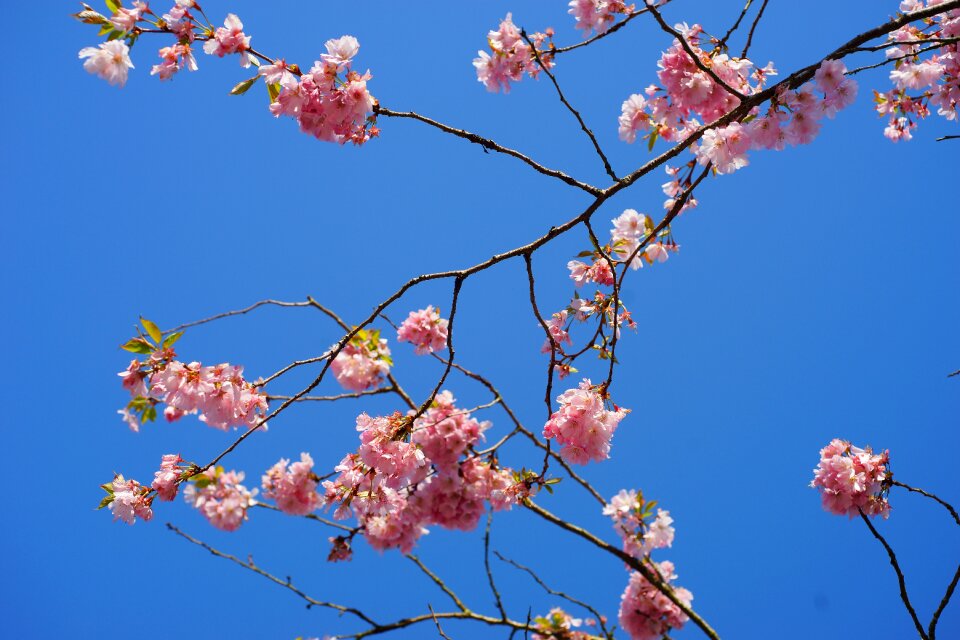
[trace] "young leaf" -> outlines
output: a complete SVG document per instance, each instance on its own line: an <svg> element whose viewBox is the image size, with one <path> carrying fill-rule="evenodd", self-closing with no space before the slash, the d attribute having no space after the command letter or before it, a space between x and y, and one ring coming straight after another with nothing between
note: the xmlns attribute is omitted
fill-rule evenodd
<svg viewBox="0 0 960 640"><path fill-rule="evenodd" d="M659 134L659 130L655 127L651 132L649 136L648 145L648 151L652 151Z"/></svg>
<svg viewBox="0 0 960 640"><path fill-rule="evenodd" d="M111 494L104 497L98 505L97 510L99 510L107 506L114 501L114 496L115 495Z"/></svg>
<svg viewBox="0 0 960 640"><path fill-rule="evenodd" d="M132 353L143 354L150 354L153 350L152 346L142 338L135 338L120 346L121 348Z"/></svg>
<svg viewBox="0 0 960 640"><path fill-rule="evenodd" d="M279 95L280 91L280 85L275 83L273 84L268 84L267 87L271 103L275 101Z"/></svg>
<svg viewBox="0 0 960 640"><path fill-rule="evenodd" d="M140 321L142 325L148 334L155 342L159 343L162 339L162 333L155 323L151 321L141 317Z"/></svg>
<svg viewBox="0 0 960 640"><path fill-rule="evenodd" d="M241 95L247 92L254 84L259 78L259 76L254 76L235 85L230 91L230 95Z"/></svg>
<svg viewBox="0 0 960 640"><path fill-rule="evenodd" d="M173 333L166 337L162 344L162 348L166 349L170 347L180 339L184 334L183 330Z"/></svg>
<svg viewBox="0 0 960 640"><path fill-rule="evenodd" d="M114 14L116 14L122 5L120 0L106 0L105 4L110 11Z"/></svg>

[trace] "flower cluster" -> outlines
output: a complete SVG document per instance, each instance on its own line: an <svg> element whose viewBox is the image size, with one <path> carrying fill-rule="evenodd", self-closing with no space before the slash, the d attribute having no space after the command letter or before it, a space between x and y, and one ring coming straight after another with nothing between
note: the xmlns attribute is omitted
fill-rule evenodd
<svg viewBox="0 0 960 640"><path fill-rule="evenodd" d="M411 440L419 447L432 464L443 470L454 469L461 455L481 438L484 431L490 427L490 422L481 422L471 417L469 413L454 406L455 399L450 391L445 390L438 394L424 414L414 421Z"/></svg>
<svg viewBox="0 0 960 640"><path fill-rule="evenodd" d="M578 388L568 390L556 398L561 407L551 415L543 430L543 436L548 439L556 439L561 446L560 455L567 461L578 464L584 464L592 460L599 462L609 458L610 442L619 423L630 410L614 406L608 410L604 388L593 386L589 379L584 379Z"/></svg>
<svg viewBox="0 0 960 640"><path fill-rule="evenodd" d="M398 548L405 553L411 550L419 537L427 532L426 526L434 524L450 529L469 530L475 528L488 502L494 509L508 509L519 499L514 476L508 471L476 457L461 458L487 427L456 408L451 393L440 393L424 415L416 419L396 413L389 417L372 418L363 414L356 420L361 442L357 452L348 454L335 469L340 474L333 480L324 482L324 503L328 506L337 505L334 516L340 520L354 514L368 543L377 550ZM349 559L342 542L335 542L331 560Z"/></svg>
<svg viewBox="0 0 960 640"><path fill-rule="evenodd" d="M888 124L883 134L892 141L910 140L918 119L926 118L934 107L937 114L951 121L957 121L957 109L960 102L960 46L955 39L960 36L960 10L955 9L936 15L924 29L911 25L906 25L888 35L891 46L886 52L887 58L896 62L889 76L895 88L883 94L875 92L876 109L879 115L888 117ZM900 5L901 12L910 13L938 3L933 0L907 0ZM920 57L927 52L932 52L928 58ZM918 92L911 96L910 90Z"/></svg>
<svg viewBox="0 0 960 640"><path fill-rule="evenodd" d="M576 27L582 31L585 38L594 32L599 34L605 32L614 22L618 14L630 14L634 9L634 5L628 5L620 0L572 0L568 3L569 8L568 13L576 18Z"/></svg>
<svg viewBox="0 0 960 640"><path fill-rule="evenodd" d="M611 517L614 523L614 529L623 541L625 552L639 559L648 556L652 550L671 546L674 538L673 520L667 511L657 508L655 518L653 512L657 501L646 501L641 492L622 490L603 508L603 514Z"/></svg>
<svg viewBox="0 0 960 640"><path fill-rule="evenodd" d="M281 511L291 515L303 515L313 512L319 504L320 497L317 492L318 478L313 471L313 461L310 455L304 452L299 462L290 463L288 459L281 459L262 476L263 496L274 500Z"/></svg>
<svg viewBox="0 0 960 640"><path fill-rule="evenodd" d="M660 638L671 630L681 628L688 619L681 609L651 583L640 572L633 572L622 596L619 614L620 625L629 635L632 640L655 640ZM669 585L676 577L673 564L667 560L659 563L651 563L647 565L656 570L664 583ZM671 586L673 593L679 601L688 606L694 597L686 588Z"/></svg>
<svg viewBox="0 0 960 640"><path fill-rule="evenodd" d="M179 454L167 454L162 456L160 468L155 474L155 478L151 485L152 489L156 491L159 498L164 501L172 501L176 496L184 468L179 465L183 461Z"/></svg>
<svg viewBox="0 0 960 640"><path fill-rule="evenodd" d="M590 634L574 630L584 625L589 626L596 626L596 621L592 619L585 619L573 618L561 608L557 607L550 610L546 616L539 616L533 619L533 625L538 631L532 635L533 640L584 640L591 637Z"/></svg>
<svg viewBox="0 0 960 640"><path fill-rule="evenodd" d="M325 44L327 53L321 55L312 68L297 79L283 62L261 67L260 71L277 94L269 108L275 116L290 116L297 120L302 131L321 140L343 144L350 142L359 145L380 134L372 114L376 101L367 88L367 83L372 77L368 70L364 75L350 69L352 60L359 50L359 42L353 36L345 35L338 39L328 40Z"/></svg>
<svg viewBox="0 0 960 640"><path fill-rule="evenodd" d="M448 321L440 317L439 310L429 305L427 308L411 312L399 327L397 335L398 341L411 343L415 345L415 354L422 355L439 351L446 348L448 336Z"/></svg>
<svg viewBox="0 0 960 640"><path fill-rule="evenodd" d="M488 91L495 92L502 90L506 93L510 91L510 83L520 81L524 74L536 78L540 71L540 67L537 63L533 48L523 39L521 32L512 21L512 15L508 13L497 29L488 33L487 39L492 55L480 50L473 62L479 81L484 84ZM553 34L552 29L547 29L545 33L534 33L528 37L535 47L541 62L548 69L553 66L552 41L546 50L543 45Z"/></svg>
<svg viewBox="0 0 960 640"><path fill-rule="evenodd" d="M881 515L885 518L889 517L890 506L887 500L889 452L885 451L881 454L874 454L870 447L859 448L844 440L834 439L820 451L820 462L814 470L814 478L810 486L821 490L822 503L825 510L838 515L856 516L860 511L869 516Z"/></svg>
<svg viewBox="0 0 960 640"><path fill-rule="evenodd" d="M152 500L149 488L143 486L134 479L127 480L122 475L116 474L112 482L100 486L108 493L98 508L108 507L112 513L115 520L119 519L131 525L139 518L145 521L149 521L153 515L151 504Z"/></svg>
<svg viewBox="0 0 960 640"><path fill-rule="evenodd" d="M235 531L247 518L247 509L253 505L257 490L249 491L242 483L245 476L244 472L227 471L218 466L191 478L190 484L183 490L186 502L198 510L214 527L226 531Z"/></svg>
<svg viewBox="0 0 960 640"><path fill-rule="evenodd" d="M134 67L128 53L144 30L137 23L147 20L150 33L169 33L177 39L174 44L159 49L161 62L153 66L151 72L162 80L170 80L183 68L194 72L198 68L191 45L199 38L204 41L203 49L206 54L222 58L229 55L238 55L241 67L259 66L257 76L236 85L230 93L237 95L247 92L261 76L265 80L271 101L270 110L276 116L287 115L297 120L302 131L324 141L361 144L379 134L373 113L376 101L366 88L371 76L369 72L362 74L350 69L352 60L359 50L359 43L352 35L326 41L326 51L308 72L302 73L297 65L289 65L283 60L270 60L252 49L250 36L245 33L243 23L236 14L228 14L222 26L215 29L200 21L190 10L199 8L194 0L176 0L175 5L161 17L156 17L144 2L135 2L132 10L115 6L114 14L108 18L87 7L74 16L82 22L101 26L101 34L108 34L108 42L82 49L79 54L87 71L115 84L125 85L129 69ZM271 63L261 66L258 58Z"/></svg>
<svg viewBox="0 0 960 640"><path fill-rule="evenodd" d="M385 339L380 339L380 331L363 329L357 333L331 363L331 368L338 382L348 390L359 392L379 386L387 375L392 365L391 352Z"/></svg>

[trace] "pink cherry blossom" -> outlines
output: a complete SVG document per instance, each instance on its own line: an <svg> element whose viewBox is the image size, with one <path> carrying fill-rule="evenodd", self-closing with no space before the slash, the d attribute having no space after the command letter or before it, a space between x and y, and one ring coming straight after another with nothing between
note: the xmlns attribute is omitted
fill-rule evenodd
<svg viewBox="0 0 960 640"><path fill-rule="evenodd" d="M622 595L619 616L620 625L632 640L657 640L673 629L681 629L688 619L681 609L638 572L631 573L629 584ZM673 564L668 561L647 565L655 568L666 584L670 584L676 577ZM671 586L674 596L688 607L694 597L686 588Z"/></svg>
<svg viewBox="0 0 960 640"><path fill-rule="evenodd" d="M397 335L398 341L411 343L416 346L415 353L421 355L436 352L446 348L448 336L448 321L440 317L439 311L428 305L427 309L412 311L399 327Z"/></svg>
<svg viewBox="0 0 960 640"><path fill-rule="evenodd" d="M589 379L584 379L578 388L568 390L556 398L561 407L551 415L543 430L544 437L550 439L554 437L561 446L560 455L570 463L584 464L592 460L598 462L609 458L610 442L619 423L630 410L614 406L609 410L600 389L593 386Z"/></svg>
<svg viewBox="0 0 960 640"><path fill-rule="evenodd" d="M212 38L205 42L203 48L205 53L222 57L232 54L240 54L240 63L242 67L247 67L251 64L247 52L250 48L251 38L243 33L243 24L237 16L231 13L227 15L223 26L216 29Z"/></svg>
<svg viewBox="0 0 960 640"><path fill-rule="evenodd" d="M565 308L559 312L554 313L546 323L549 332L559 352L563 353L563 344L572 345L572 341L565 327L569 313ZM546 339L541 349L541 353L549 353L553 349L550 339Z"/></svg>
<svg viewBox="0 0 960 640"><path fill-rule="evenodd" d="M339 70L341 70L350 64L351 60L357 55L360 46L358 40L354 37L349 35L345 35L337 39L330 39L325 44L328 53L321 55L321 60L328 65L334 66Z"/></svg>
<svg viewBox="0 0 960 640"><path fill-rule="evenodd" d="M852 517L861 512L870 516L881 515L886 519L889 515L890 507L886 495L890 475L888 469L889 453L874 454L869 447L861 449L844 440L835 439L820 451L820 461L814 472L814 478L810 486L820 489L824 509L831 513Z"/></svg>
<svg viewBox="0 0 960 640"><path fill-rule="evenodd" d="M152 67L151 71L151 75L158 75L161 81L171 79L179 71L185 68L191 71L196 71L198 67L190 46L178 43L172 46L162 48L158 51L161 58L161 63Z"/></svg>
<svg viewBox="0 0 960 640"><path fill-rule="evenodd" d="M216 528L226 531L236 531L247 518L247 511L253 504L257 490L249 491L242 483L245 477L243 472L226 471L219 467L209 469L203 473L194 477L192 482L183 491L186 502L195 508Z"/></svg>
<svg viewBox="0 0 960 640"><path fill-rule="evenodd" d="M159 498L164 501L172 501L175 497L177 493L181 474L183 470L179 465L183 461L179 454L167 454L162 457L160 468L155 474L155 479L150 486L156 491Z"/></svg>
<svg viewBox="0 0 960 640"><path fill-rule="evenodd" d="M128 70L134 67L129 56L129 46L121 40L117 39L102 43L96 47L87 47L80 50L79 55L81 59L86 58L83 66L86 71L103 79L112 85L124 86L128 76Z"/></svg>
<svg viewBox="0 0 960 640"><path fill-rule="evenodd" d="M614 523L614 529L623 541L623 551L641 560L655 549L671 547L675 532L672 526L673 520L667 511L658 508L655 518L652 514L653 504L644 500L642 493L632 490L622 490L603 508L603 514L611 517Z"/></svg>
<svg viewBox="0 0 960 640"><path fill-rule="evenodd" d="M573 617L558 607L550 610L547 616L541 616L534 619L533 623L538 632L531 635L532 640L584 640L593 637L586 633L574 630L585 624L592 626L596 622L592 620L587 621Z"/></svg>
<svg viewBox="0 0 960 640"><path fill-rule="evenodd" d="M477 421L467 412L457 408L454 403L455 399L451 393L445 390L438 394L425 413L414 422L411 442L419 446L429 462L442 469L456 469L457 461L464 452L481 438L484 431L490 427L490 423Z"/></svg>
<svg viewBox="0 0 960 640"><path fill-rule="evenodd" d="M303 515L313 512L318 506L320 497L317 491L318 478L313 471L313 461L310 455L304 452L299 462L290 463L289 459L281 459L262 476L263 496L274 500L278 508L285 513L293 515Z"/></svg>
<svg viewBox="0 0 960 640"><path fill-rule="evenodd" d="M139 432L140 423L139 419L135 413L130 411L128 408L124 408L117 411L118 414L121 415L122 420L126 423L131 431L135 432Z"/></svg>
<svg viewBox="0 0 960 640"><path fill-rule="evenodd" d="M145 382L147 374L141 371L141 364L137 359L133 359L127 369L117 374L122 380L122 387L130 392L131 397L146 396L148 392Z"/></svg>
<svg viewBox="0 0 960 640"><path fill-rule="evenodd" d="M379 338L379 332L361 331L349 342L331 364L331 368L338 382L348 390L360 392L380 385L389 372L392 361L390 357L391 353L386 340Z"/></svg>
<svg viewBox="0 0 960 640"><path fill-rule="evenodd" d="M187 364L175 360L170 362L151 376L150 392L153 397L166 403L180 413L164 413L171 422L184 413L200 413L200 420L213 427L223 430L240 427L252 428L260 424L268 409L265 395L243 378L243 367L225 364L204 367L198 361Z"/></svg>
<svg viewBox="0 0 960 640"><path fill-rule="evenodd" d="M502 490L512 483L508 475L501 470L494 470L489 463L482 462L476 458L470 458L461 463L457 469L430 477L423 487L413 494L413 498L421 512L425 523L436 524L445 528L469 531L476 527L486 508L486 501L490 500L493 490ZM494 508L509 508L511 504L508 500L493 501Z"/></svg>
<svg viewBox="0 0 960 640"><path fill-rule="evenodd" d="M120 7L114 15L109 20L112 25L121 31L128 32L133 30L137 22L141 20L144 13L147 9L147 4L138 0L133 2L133 8L131 9Z"/></svg>
<svg viewBox="0 0 960 640"><path fill-rule="evenodd" d="M492 55L480 50L478 56L473 62L479 81L484 84L488 91L495 92L502 90L506 93L510 91L510 83L520 81L525 73L533 78L539 74L540 68L533 54L533 50L523 39L519 30L512 21L512 16L509 12L496 31L489 31L487 39ZM548 50L542 50L543 43L553 34L548 28L547 33L533 33L529 38L537 48L542 63L549 68L553 66L552 57Z"/></svg>
<svg viewBox="0 0 960 640"><path fill-rule="evenodd" d="M626 14L633 10L633 5L628 6L620 0L571 0L568 5L571 9L567 12L576 19L576 27L582 31L585 38L593 32L603 33L614 23L617 14Z"/></svg>
<svg viewBox="0 0 960 640"><path fill-rule="evenodd" d="M112 481L111 490L112 499L108 506L113 515L115 520L119 519L131 525L139 518L148 522L152 517L151 498L148 497L148 490L135 480L127 480L121 475L117 474Z"/></svg>

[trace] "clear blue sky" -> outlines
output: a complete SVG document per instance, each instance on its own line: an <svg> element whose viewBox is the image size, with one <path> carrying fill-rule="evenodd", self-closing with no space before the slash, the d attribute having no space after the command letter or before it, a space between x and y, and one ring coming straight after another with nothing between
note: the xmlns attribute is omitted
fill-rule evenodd
<svg viewBox="0 0 960 640"><path fill-rule="evenodd" d="M10 64L21 70L5 82L0 181L4 201L3 313L7 487L4 510L0 635L7 637L170 637L288 638L348 631L352 623L304 606L294 596L179 540L162 527L165 521L293 580L314 596L366 607L382 620L447 604L437 591L396 552L379 556L361 543L353 564L326 564L328 530L311 522L260 511L234 535L217 532L182 502L159 506L154 522L128 527L93 509L113 470L147 480L165 452L205 462L232 438L189 419L129 433L114 412L125 402L116 374L130 359L117 348L141 313L167 327L266 298L301 299L310 293L354 322L410 276L468 265L529 240L583 209L585 194L413 122L384 120L382 138L359 150L315 142L267 113L265 96L228 97L227 90L246 75L233 61L198 56L202 71L164 85L148 75L160 42L143 38L132 53L137 68L122 91L85 74L76 51L97 41L95 29L69 20L70 3L15 3L5 9ZM912 636L884 551L859 522L827 515L808 485L819 448L835 435L889 450L897 477L960 502L955 472L960 382L945 375L959 367L957 144L932 140L957 128L930 118L910 144L890 145L871 107L870 91L888 86L883 71L862 75L860 100L825 126L814 146L752 156L748 169L703 184L699 207L675 225L681 255L631 278L624 294L642 327L623 341L615 399L633 410L616 435L612 460L584 471L607 496L633 486L660 500L676 519L677 541L667 552L700 612L728 639L840 638L852 629L879 640ZM390 109L412 109L495 138L589 181L605 183L592 151L546 82L523 81L509 97L485 93L469 62L507 10L528 30L554 25L560 44L578 40L564 2L488 1L349 7L350 3L208 3L210 17L237 10L258 48L309 65L327 39L351 32L361 40L360 67L372 69L371 91ZM498 382L529 426L543 424L541 333L527 307L520 262L512 261L466 283L457 324L458 357ZM657 54L670 43L650 20L639 19L615 37L559 60L558 77L621 172L640 165L648 153L617 141L616 120L622 99L653 81ZM295 359L317 355L340 335L318 312L270 309L189 332L178 347L184 359L242 363L254 378ZM538 568L545 579L615 616L627 575L619 563L518 511L496 519L493 547ZM752 47L756 60L789 72L895 12L897 1L860 1L815 8L774 1ZM897 492L890 521L878 525L899 552L916 607L928 619L959 559L958 533L937 505ZM307 450L326 468L355 446L356 402L290 411L226 462L248 472L253 486L271 463ZM483 580L480 536L433 531L419 548L426 562L446 574L474 609L493 611ZM588 242L579 231L536 254L540 300L546 308L560 308L572 293L563 265ZM511 568L494 564L514 618L560 604ZM727 28L743 3L677 0L665 12L670 21L702 22L713 33ZM661 174L607 202L595 219L601 229L626 207L659 214ZM567 481L545 504L613 540L609 524ZM398 345L396 373L419 396L432 386L436 370ZM395 317L430 303L449 307L449 283L419 287L390 310ZM468 406L485 400L478 387L456 378L449 387ZM941 619L940 637L960 638L960 603ZM491 637L487 628L447 626L456 640ZM308 374L279 383L276 393L297 391ZM398 408L383 397L362 407L373 413ZM493 410L494 435L507 428L504 416ZM505 459L520 466L525 449L516 448ZM672 635L679 639L703 637L691 627ZM423 627L396 638L432 637Z"/></svg>

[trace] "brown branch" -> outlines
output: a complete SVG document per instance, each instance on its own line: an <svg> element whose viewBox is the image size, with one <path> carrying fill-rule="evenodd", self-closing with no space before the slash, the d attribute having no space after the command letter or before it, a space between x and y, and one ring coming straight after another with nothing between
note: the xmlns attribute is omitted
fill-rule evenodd
<svg viewBox="0 0 960 640"><path fill-rule="evenodd" d="M699 57L687 41L685 37L667 23L657 9L649 3L649 0L643 0L647 7L658 23L662 30L676 38L687 54L699 69L705 73L716 83L729 93L735 97L742 101L746 99L745 95L729 85L722 79L708 66Z"/></svg>
<svg viewBox="0 0 960 640"><path fill-rule="evenodd" d="M728 30L726 33L718 42L718 47L725 47L729 39L739 27L743 19L748 12L753 0L747 0L743 8L735 22Z"/></svg>
<svg viewBox="0 0 960 640"><path fill-rule="evenodd" d="M938 607L934 613L928 628L928 632L929 640L935 640L936 626L943 611L948 604L960 579L960 565L957 569Z"/></svg>
<svg viewBox="0 0 960 640"><path fill-rule="evenodd" d="M310 513L299 516L304 518L319 522L328 526L342 530L349 533L356 533L358 529L341 524L311 513ZM258 501L253 502L254 507L262 508L276 512L283 513L280 509L272 505Z"/></svg>
<svg viewBox="0 0 960 640"><path fill-rule="evenodd" d="M395 392L394 388L390 386L386 386L370 390L352 393L346 393L324 396L302 396L296 399L295 402L303 402L312 401L316 402L335 401L343 399L355 399L369 396ZM266 396L269 401L280 400L289 400L293 396L281 395L268 395Z"/></svg>
<svg viewBox="0 0 960 640"><path fill-rule="evenodd" d="M893 479L892 484L905 489L911 492L917 493L933 500L942 505L949 513L958 526L960 526L960 515L953 506L937 496L922 489L913 487Z"/></svg>
<svg viewBox="0 0 960 640"><path fill-rule="evenodd" d="M553 49L551 53L555 56L587 46L606 37L611 35L621 29L637 17L649 11L645 8L633 12L628 15L621 21L613 25L605 31L597 34L579 43ZM664 0L658 4L663 7L672 0Z"/></svg>
<svg viewBox="0 0 960 640"><path fill-rule="evenodd" d="M490 534L493 515L492 511L488 511L484 537L484 563L490 589L494 596L497 607L503 620L507 620L508 617L494 579L489 560L490 542Z"/></svg>
<svg viewBox="0 0 960 640"><path fill-rule="evenodd" d="M763 15L769 0L764 0L757 15L754 20L748 33L748 36L744 47L741 53L740 58L745 58L752 44L753 37L757 27Z"/></svg>
<svg viewBox="0 0 960 640"><path fill-rule="evenodd" d="M445 640L452 640L443 630L434 610L432 606L428 604L428 607L432 615L439 635Z"/></svg>
<svg viewBox="0 0 960 640"><path fill-rule="evenodd" d="M375 114L390 117L414 119L453 135L479 145L485 149L494 151L517 158L540 173L560 180L569 185L574 186L596 196L600 194L601 190L591 185L577 180L561 171L543 166L527 156L515 150L503 146L489 139L468 131L452 127L411 111L403 112L391 110L376 104L373 110Z"/></svg>
<svg viewBox="0 0 960 640"><path fill-rule="evenodd" d="M867 516L858 508L859 515L865 523L875 538L880 541L887 553L891 564L897 576L899 586L900 596L916 628L921 639L925 640L929 640L910 601L906 588L905 579L900 567L894 551L885 539L877 530Z"/></svg>
<svg viewBox="0 0 960 640"><path fill-rule="evenodd" d="M537 63L551 81L556 91L561 102L577 120L582 130L589 138L596 152L603 164L606 172L614 181L619 180L598 142L592 130L587 127L581 115L569 102L566 98L561 89L556 78L547 65L544 64L537 48L525 31L521 29L520 33L522 38L526 41L532 52Z"/></svg>
<svg viewBox="0 0 960 640"><path fill-rule="evenodd" d="M585 602L571 596L563 592L551 588L530 568L520 564L511 559L505 557L497 551L494 551L495 555L502 561L526 573L540 586L549 594L563 599L586 610L593 615L600 625L604 635L608 638L613 638L612 633L607 629L604 621L605 617L599 613L597 609Z"/></svg>
<svg viewBox="0 0 960 640"><path fill-rule="evenodd" d="M445 583L440 577L429 569L425 565L417 556L407 553L406 557L416 564L421 570L425 574L447 595L449 596L454 603L461 611L466 612L469 610L460 599Z"/></svg>
<svg viewBox="0 0 960 640"><path fill-rule="evenodd" d="M523 506L547 521L580 537L602 550L616 557L638 572L659 591L663 594L685 614L712 640L720 640L719 636L713 628L688 605L681 601L670 586L666 584L654 569L614 546L599 538L585 529L566 521L528 499L524 501Z"/></svg>
<svg viewBox="0 0 960 640"><path fill-rule="evenodd" d="M195 321L182 324L167 330L163 331L165 335L224 318L233 316L246 314L262 306L269 305L284 307L302 307L309 306L310 302L291 302L266 299L257 302L245 308L221 313L210 317Z"/></svg>
<svg viewBox="0 0 960 640"><path fill-rule="evenodd" d="M556 357L559 347L554 337L540 311L537 304L535 288L535 277L533 271L531 253L526 253L524 257L528 281L529 299L533 313L544 332L551 348L551 355L547 373L547 381L544 399L546 406L548 419L553 414L552 406L553 384L555 367L557 362Z"/></svg>
<svg viewBox="0 0 960 640"><path fill-rule="evenodd" d="M289 590L307 602L308 609L315 606L333 609L341 613L349 613L370 625L377 626L377 623L362 612L354 608L314 599L293 585L290 579L282 580L260 568L250 559L243 561L232 555L219 551L206 543L192 537L179 529L171 523L166 523L167 528L188 541L205 549L213 555L230 561L246 569L258 574L279 585Z"/></svg>

